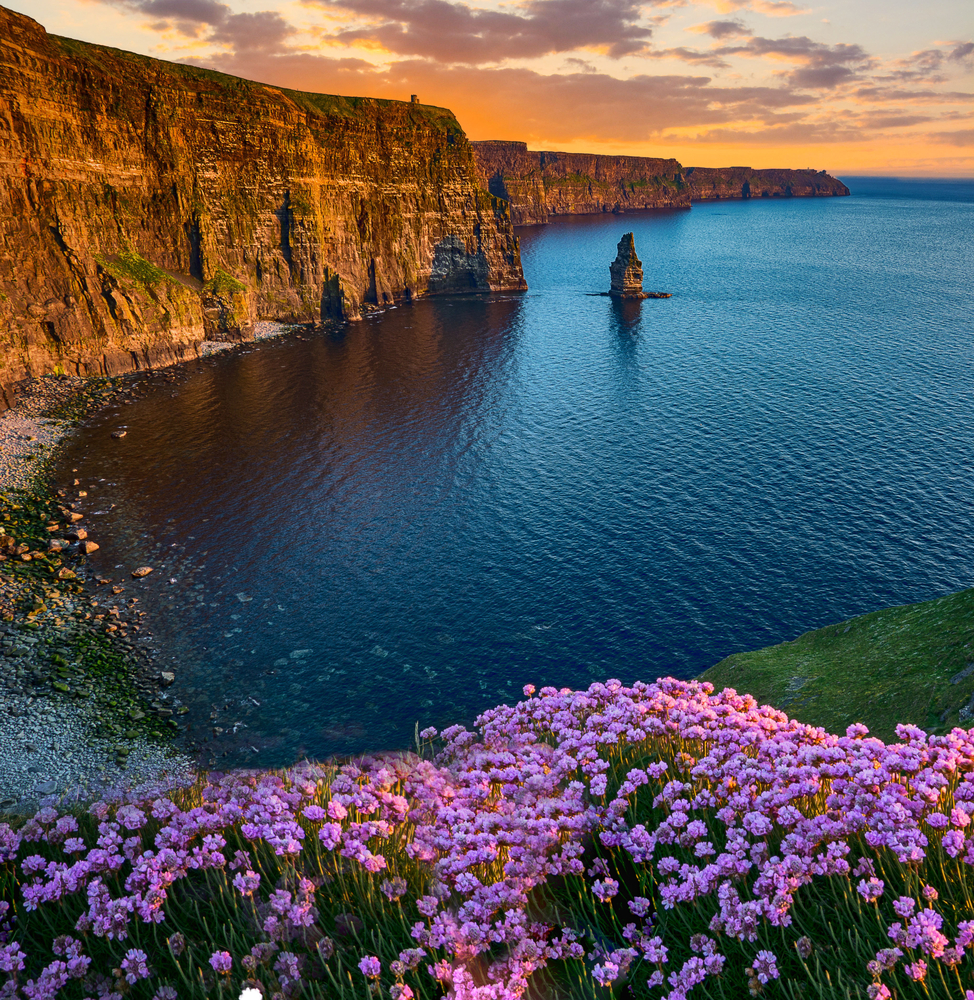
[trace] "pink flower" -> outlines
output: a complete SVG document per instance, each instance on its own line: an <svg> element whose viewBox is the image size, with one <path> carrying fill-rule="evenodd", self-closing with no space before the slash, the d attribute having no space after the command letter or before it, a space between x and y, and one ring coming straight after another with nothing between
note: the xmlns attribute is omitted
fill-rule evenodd
<svg viewBox="0 0 974 1000"><path fill-rule="evenodd" d="M139 980L148 978L150 974L148 966L148 957L145 952L137 949L130 949L121 963L121 968L125 976L126 981L130 984L136 984Z"/></svg>
<svg viewBox="0 0 974 1000"><path fill-rule="evenodd" d="M4 946L0 946L0 970L7 972L11 972L22 971L25 967L25 953L21 950L20 943L13 942Z"/></svg>
<svg viewBox="0 0 974 1000"><path fill-rule="evenodd" d="M229 974L232 969L232 957L228 951L216 951L210 956L209 963L216 972L223 974Z"/></svg>
<svg viewBox="0 0 974 1000"><path fill-rule="evenodd" d="M762 984L767 984L770 980L779 978L779 971L776 965L776 957L774 953L766 950L761 950L756 955L753 965L755 975Z"/></svg>
<svg viewBox="0 0 974 1000"><path fill-rule="evenodd" d="M911 965L909 964L904 966L905 973L915 981L920 982L925 979L927 972L927 964L922 960L918 960Z"/></svg>
<svg viewBox="0 0 974 1000"><path fill-rule="evenodd" d="M381 962L376 956L364 956L357 965L363 975L369 978L378 978L381 973Z"/></svg>
<svg viewBox="0 0 974 1000"><path fill-rule="evenodd" d="M883 880L874 877L867 880L860 881L857 887L859 894L868 902L875 902L883 895L885 884Z"/></svg>
<svg viewBox="0 0 974 1000"><path fill-rule="evenodd" d="M342 829L339 823L331 822L323 825L319 831L318 836L323 845L329 850L333 850L340 844L342 837Z"/></svg>

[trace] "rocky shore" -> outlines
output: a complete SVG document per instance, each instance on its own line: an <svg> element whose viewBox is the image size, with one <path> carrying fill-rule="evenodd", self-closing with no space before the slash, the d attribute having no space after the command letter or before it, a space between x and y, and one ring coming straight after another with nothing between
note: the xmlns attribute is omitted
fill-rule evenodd
<svg viewBox="0 0 974 1000"><path fill-rule="evenodd" d="M0 811L24 811L43 801L90 797L104 787L170 779L181 782L192 776L192 760L172 745L179 710L167 693L173 676L155 665L151 636L143 632L133 568L125 568L128 579L91 581L105 588L107 601L86 592L87 554L97 546L88 527L85 483L54 492L48 481L59 444L83 416L127 391L127 379L90 380L60 376L23 382L13 408L0 416L0 666Z"/></svg>

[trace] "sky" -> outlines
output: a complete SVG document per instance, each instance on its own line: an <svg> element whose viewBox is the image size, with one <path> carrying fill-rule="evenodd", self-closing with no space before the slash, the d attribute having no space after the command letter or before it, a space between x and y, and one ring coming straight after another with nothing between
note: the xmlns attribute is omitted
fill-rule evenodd
<svg viewBox="0 0 974 1000"><path fill-rule="evenodd" d="M686 166L812 167L840 175L973 177L974 173L974 4L969 0L852 0L809 4L796 0L433 0L3 0L4 6L33 17L53 33L218 70L279 86L316 92L408 100L415 93L423 103L451 108L471 139L519 139L538 149L675 157Z"/></svg>

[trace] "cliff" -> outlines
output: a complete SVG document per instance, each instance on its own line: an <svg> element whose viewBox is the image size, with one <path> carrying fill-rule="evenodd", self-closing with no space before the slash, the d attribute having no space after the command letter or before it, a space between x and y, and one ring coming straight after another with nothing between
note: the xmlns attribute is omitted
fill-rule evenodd
<svg viewBox="0 0 974 1000"><path fill-rule="evenodd" d="M779 197L815 197L848 196L851 192L841 181L829 175L823 170L755 169L747 167L708 168L692 167L684 171L693 201Z"/></svg>
<svg viewBox="0 0 974 1000"><path fill-rule="evenodd" d="M470 143L481 179L491 193L509 202L514 225L544 224L554 215L614 212L654 208L690 208L691 201L760 197L799 197L849 195L849 188L823 171L778 169L758 170L747 167L711 168L684 168L677 160L528 150L524 142L489 140Z"/></svg>
<svg viewBox="0 0 974 1000"><path fill-rule="evenodd" d="M677 160L527 150L526 142L492 141L471 142L480 178L492 194L509 202L514 225L546 223L552 215L582 214L655 208L690 207L690 196L682 175L683 168Z"/></svg>
<svg viewBox="0 0 974 1000"><path fill-rule="evenodd" d="M47 372L111 373L195 356L202 339L247 339L252 322L262 318L313 320L331 316L357 317L366 308L425 294L526 288L507 207L481 187L467 140L451 111L412 103L300 93L50 35L31 19L0 7L0 384Z"/></svg>

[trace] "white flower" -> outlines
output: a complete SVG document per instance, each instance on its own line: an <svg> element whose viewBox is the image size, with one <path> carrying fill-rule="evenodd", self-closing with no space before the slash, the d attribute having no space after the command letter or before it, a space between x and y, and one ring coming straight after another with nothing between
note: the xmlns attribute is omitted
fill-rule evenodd
<svg viewBox="0 0 974 1000"><path fill-rule="evenodd" d="M263 997L261 993L257 988L249 987L243 990L239 996L239 1000L263 1000Z"/></svg>

